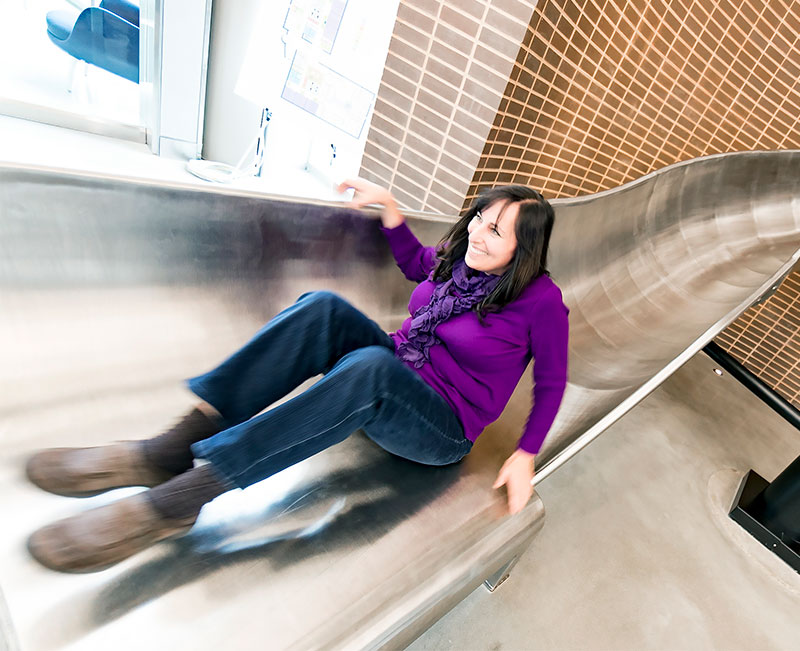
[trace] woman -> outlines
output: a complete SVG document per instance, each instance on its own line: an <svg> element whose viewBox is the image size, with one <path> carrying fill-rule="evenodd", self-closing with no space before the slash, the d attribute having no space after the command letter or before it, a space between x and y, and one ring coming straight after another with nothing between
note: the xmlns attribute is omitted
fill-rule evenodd
<svg viewBox="0 0 800 651"><path fill-rule="evenodd" d="M498 187L483 194L435 248L422 246L406 225L390 192L360 178L343 182L338 190L355 189L351 206L382 205L382 228L397 262L406 277L419 283L409 301L410 316L399 331L388 335L378 325L341 298L328 292L310 292L271 320L246 345L213 371L187 381L189 387L202 401L173 428L152 439L91 448L64 448L42 451L28 460L27 476L41 488L60 495L87 496L124 486L141 485L151 489L46 526L31 535L28 549L44 566L63 571L96 571L117 563L160 540L189 531L204 504L230 489L247 487L339 442L359 428L388 452L425 465L447 465L463 459L482 430L500 415L530 360L534 356L534 403L516 450L502 466L493 487L507 486L509 513L519 512L531 497L535 458L558 410L566 383L568 311L546 269L547 250L554 217L552 207L538 192L523 186ZM304 381L321 373L325 376L297 397L259 414Z"/></svg>

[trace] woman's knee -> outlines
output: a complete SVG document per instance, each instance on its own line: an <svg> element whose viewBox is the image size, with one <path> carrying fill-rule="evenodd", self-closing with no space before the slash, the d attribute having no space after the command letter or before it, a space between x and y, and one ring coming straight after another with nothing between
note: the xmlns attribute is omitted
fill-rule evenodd
<svg viewBox="0 0 800 651"><path fill-rule="evenodd" d="M347 320L358 316L358 311L343 297L333 292L326 290L316 290L318 291L307 292L299 297L297 303L302 304L304 308L312 311L317 314L330 316L339 320L343 319Z"/></svg>
<svg viewBox="0 0 800 651"><path fill-rule="evenodd" d="M301 295L297 300L297 302L303 302L315 304L322 304L336 306L344 304L349 306L350 305L344 298L333 292L326 290L314 290L316 291L307 292Z"/></svg>
<svg viewBox="0 0 800 651"><path fill-rule="evenodd" d="M358 363L361 368L383 368L393 363L395 359L393 351L383 346L374 345L359 348L349 353L346 357L351 357L353 361Z"/></svg>
<svg viewBox="0 0 800 651"><path fill-rule="evenodd" d="M355 349L342 357L337 364L340 368L340 372L345 372L349 376L365 386L370 384L374 387L376 383L381 385L383 380L387 380L398 361L391 350L383 346L377 345L372 345Z"/></svg>

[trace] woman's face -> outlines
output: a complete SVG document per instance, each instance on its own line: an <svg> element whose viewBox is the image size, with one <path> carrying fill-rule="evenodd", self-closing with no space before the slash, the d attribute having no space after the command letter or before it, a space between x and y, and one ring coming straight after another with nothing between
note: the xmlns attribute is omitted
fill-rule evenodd
<svg viewBox="0 0 800 651"><path fill-rule="evenodd" d="M466 264L472 269L495 275L501 275L508 267L514 255L517 244L515 232L515 224L520 206L516 202L496 201L478 212L468 225L469 244L465 257Z"/></svg>

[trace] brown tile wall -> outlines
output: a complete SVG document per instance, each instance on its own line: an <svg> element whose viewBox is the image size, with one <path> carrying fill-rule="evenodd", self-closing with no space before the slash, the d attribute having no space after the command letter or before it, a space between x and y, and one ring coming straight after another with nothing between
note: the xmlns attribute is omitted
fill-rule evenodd
<svg viewBox="0 0 800 651"><path fill-rule="evenodd" d="M403 207L456 215L460 209L482 151L535 5L536 0L401 0L362 162L361 176L390 187Z"/></svg>
<svg viewBox="0 0 800 651"><path fill-rule="evenodd" d="M470 202L482 187L510 180L533 184L550 197L575 196L611 188L678 161L714 153L759 149L783 149L800 147L800 129L797 118L800 107L800 3L795 0L739 0L542 0L533 14L465 202Z"/></svg>
<svg viewBox="0 0 800 651"><path fill-rule="evenodd" d="M774 295L760 304L747 309L740 317L716 338L716 343L727 350L747 368L776 390L780 395L795 406L800 408L800 269L795 268L782 284Z"/></svg>
<svg viewBox="0 0 800 651"><path fill-rule="evenodd" d="M551 198L589 194L612 188L679 161L714 153L749 150L800 148L800 47L800 2L796 0L541 0L532 17L463 205L468 205L483 187L512 182L532 185ZM794 270L769 301L748 310L716 340L795 405L800 407L800 271Z"/></svg>
<svg viewBox="0 0 800 651"><path fill-rule="evenodd" d="M365 150L361 175L390 187L405 208L456 214L486 186L513 181L533 185L550 197L575 196L609 189L676 162L713 153L800 147L800 48L800 0L539 0L418 0L402 0ZM800 406L800 270L794 270L770 300L748 310L716 340L795 405Z"/></svg>

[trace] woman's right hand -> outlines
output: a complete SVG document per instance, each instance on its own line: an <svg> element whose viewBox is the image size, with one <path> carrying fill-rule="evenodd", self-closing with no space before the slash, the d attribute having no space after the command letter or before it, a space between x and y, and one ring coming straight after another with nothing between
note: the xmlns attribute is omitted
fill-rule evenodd
<svg viewBox="0 0 800 651"><path fill-rule="evenodd" d="M384 227L393 228L403 223L404 219L398 208L396 201L388 189L358 177L345 180L337 186L337 191L341 193L352 188L354 192L354 196L347 206L351 208L360 208L372 204L382 206L381 220Z"/></svg>

